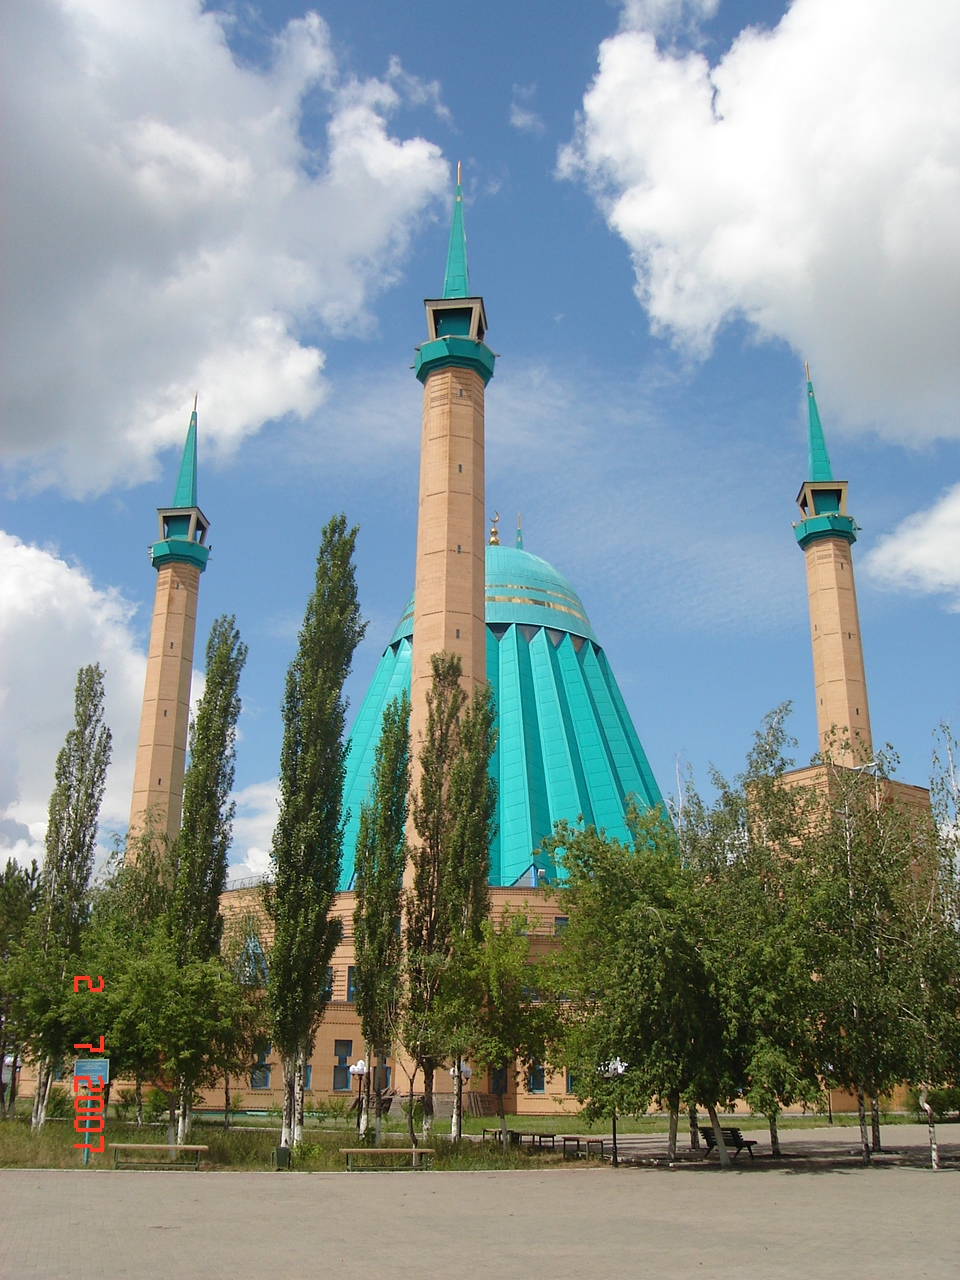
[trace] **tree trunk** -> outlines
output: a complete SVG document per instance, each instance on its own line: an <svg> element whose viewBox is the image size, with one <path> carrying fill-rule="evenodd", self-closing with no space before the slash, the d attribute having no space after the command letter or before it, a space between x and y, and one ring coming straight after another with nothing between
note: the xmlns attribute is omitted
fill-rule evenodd
<svg viewBox="0 0 960 1280"><path fill-rule="evenodd" d="M415 1133L414 1124L414 1086L416 1071L409 1076L409 1088L407 1114L408 1126L408 1130L411 1147L415 1149L418 1145L418 1140Z"/></svg>
<svg viewBox="0 0 960 1280"><path fill-rule="evenodd" d="M860 1131L862 1158L865 1165L870 1163L870 1143L867 1129L864 1090L862 1084L858 1084L856 1090Z"/></svg>
<svg viewBox="0 0 960 1280"><path fill-rule="evenodd" d="M138 1129L142 1129L144 1124L143 1103L143 1083L142 1078L138 1074L135 1079L136 1120L136 1125Z"/></svg>
<svg viewBox="0 0 960 1280"><path fill-rule="evenodd" d="M282 1062L283 1086L282 1115L282 1124L280 1145L288 1148L291 1144L293 1125L295 1077L295 1059L283 1057Z"/></svg>
<svg viewBox="0 0 960 1280"><path fill-rule="evenodd" d="M501 1091L496 1094L497 1100L497 1108L501 1129L501 1141L504 1152L507 1152L509 1148L509 1142L505 1116L504 1099L504 1093Z"/></svg>
<svg viewBox="0 0 960 1280"><path fill-rule="evenodd" d="M177 1145L183 1145L189 1133L190 1121L190 1099L191 1091L186 1084L181 1086L179 1097L179 1119L177 1133Z"/></svg>
<svg viewBox="0 0 960 1280"><path fill-rule="evenodd" d="M11 1071L11 1077L7 1102L7 1114L10 1119L15 1119L16 1113L16 1103L18 1083L18 1073L20 1065L19 1051L14 1050Z"/></svg>
<svg viewBox="0 0 960 1280"><path fill-rule="evenodd" d="M731 1169L731 1159L724 1140L715 1105L710 1103L707 1108L709 1114L718 1152L721 1167L725 1169Z"/></svg>
<svg viewBox="0 0 960 1280"><path fill-rule="evenodd" d="M928 1126L928 1137L931 1161L931 1169L935 1171L939 1170L939 1154L933 1110L928 1101L928 1092L925 1087L920 1090L919 1101L922 1108L926 1113Z"/></svg>
<svg viewBox="0 0 960 1280"><path fill-rule="evenodd" d="M424 1087L422 1133L423 1139L428 1140L433 1129L434 1113L433 1087L434 1083L434 1067L431 1063L429 1067L425 1066L423 1070L424 1078Z"/></svg>
<svg viewBox="0 0 960 1280"><path fill-rule="evenodd" d="M40 1065L34 1099L34 1105L31 1126L32 1131L39 1132L45 1123L47 1106L53 1081L54 1072L53 1065L49 1059L42 1059Z"/></svg>
<svg viewBox="0 0 960 1280"><path fill-rule="evenodd" d="M306 1056L305 1052L302 1047L297 1053L294 1077L293 1114L292 1133L292 1145L297 1146L303 1142L305 1079Z"/></svg>
<svg viewBox="0 0 960 1280"><path fill-rule="evenodd" d="M676 1160L677 1148L678 1114L678 1105L670 1102L670 1112L668 1146L668 1159L672 1163Z"/></svg>
<svg viewBox="0 0 960 1280"><path fill-rule="evenodd" d="M769 1114L768 1119L772 1154L774 1158L780 1158L782 1153L779 1142L778 1123L777 1113Z"/></svg>
<svg viewBox="0 0 960 1280"><path fill-rule="evenodd" d="M224 1122L223 1126L225 1131L228 1131L230 1126L230 1109L231 1101L229 1073L225 1072L224 1079Z"/></svg>
<svg viewBox="0 0 960 1280"><path fill-rule="evenodd" d="M691 1150L700 1150L700 1137L698 1125L698 1117L696 1104L689 1104L688 1111L690 1146Z"/></svg>
<svg viewBox="0 0 960 1280"><path fill-rule="evenodd" d="M177 1142L177 1129L176 1096L173 1092L167 1095L168 1101L168 1121L167 1142L168 1146L174 1146ZM176 1153L172 1149L169 1153L169 1159L172 1163L176 1158Z"/></svg>
<svg viewBox="0 0 960 1280"><path fill-rule="evenodd" d="M378 1073L376 1082L377 1086L375 1092L375 1146L380 1148L382 1133L383 1097L382 1082L380 1074L381 1068L377 1068Z"/></svg>
<svg viewBox="0 0 960 1280"><path fill-rule="evenodd" d="M872 1140L872 1148L873 1152L878 1152L882 1151L881 1144L880 1115L879 1104L876 1096L871 1096L871 1118Z"/></svg>
<svg viewBox="0 0 960 1280"><path fill-rule="evenodd" d="M374 1067L374 1056L367 1045L367 1060L368 1068L364 1080L364 1109L361 1133L365 1137L369 1127L369 1121L371 1109L371 1102Z"/></svg>

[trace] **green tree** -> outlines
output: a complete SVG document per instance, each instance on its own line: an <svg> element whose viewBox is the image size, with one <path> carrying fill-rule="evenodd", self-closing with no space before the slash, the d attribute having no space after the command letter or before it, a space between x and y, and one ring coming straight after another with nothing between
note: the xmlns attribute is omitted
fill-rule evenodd
<svg viewBox="0 0 960 1280"><path fill-rule="evenodd" d="M341 868L343 828L342 797L347 747L344 741L346 702L342 692L355 649L365 631L358 606L353 557L357 528L347 529L344 515L334 517L323 530L314 585L299 635L298 652L288 670L283 707L284 730L280 770L280 811L271 852L273 883L265 887L264 901L274 932L269 963L268 994L272 1023L272 1040L281 1057L284 1085L282 1146L299 1141L302 1129L304 1072L328 998L327 969L342 934L342 921L331 913Z"/></svg>
<svg viewBox="0 0 960 1280"><path fill-rule="evenodd" d="M15 1000L14 964L40 900L40 879L38 865L34 860L29 869L22 867L11 858L7 862L0 879L0 1067L10 1058L9 1083L0 1077L0 1120L14 1115L17 1075L21 1059L24 1033Z"/></svg>
<svg viewBox="0 0 960 1280"><path fill-rule="evenodd" d="M561 895L569 917L558 959L558 985L564 993L564 1058L573 1069L578 1098L587 1104L588 1114L608 1114L614 1108L639 1114L656 1098L670 1110L670 1154L675 1154L678 1111L684 1097L704 1103L710 1115L722 1164L730 1165L717 1118L717 1104L732 1097L743 1072L734 1038L730 1035L722 978L711 962L710 925L693 876L681 859L675 829L660 810L630 814L635 843L631 847L607 838L591 827L584 830L559 823L552 842L569 876ZM607 1080L603 1069L616 1058L626 1063L626 1071Z"/></svg>
<svg viewBox="0 0 960 1280"><path fill-rule="evenodd" d="M56 760L54 789L50 800L42 876L42 901L36 917L36 937L32 963L24 970L24 979L33 989L28 1003L32 1014L31 1051L37 1062L38 1072L32 1123L34 1130L42 1127L54 1069L67 1047L68 1030L58 1013L70 957L78 953L89 906L88 897L101 806L112 749L111 732L104 723L103 672L97 663L80 669L75 690L75 721Z"/></svg>
<svg viewBox="0 0 960 1280"><path fill-rule="evenodd" d="M450 1020L444 1015L444 994L455 991L455 957L461 953L460 942L477 942L489 907L489 851L496 805L496 787L489 775L489 763L496 741L492 694L488 685L479 686L469 700L462 687L462 668L459 655L443 653L432 656L433 681L427 694L428 716L425 736L419 752L420 780L412 799L413 823L418 839L411 850L412 882L405 896L405 999L400 1024L402 1042L424 1078L424 1132L432 1127L434 1074L448 1055ZM412 1104L409 1113L412 1136Z"/></svg>
<svg viewBox="0 0 960 1280"><path fill-rule="evenodd" d="M504 1151L508 1146L503 1085L510 1074L527 1071L547 1060L548 1046L558 1031L553 1004L540 998L546 980L541 975L543 964L531 962L529 938L530 921L524 912L504 910L497 921L483 920L480 945L471 945L464 967L465 975L459 984L460 1008L452 1008L466 1030L471 1060L479 1070L497 1074L501 1087L495 1090Z"/></svg>
<svg viewBox="0 0 960 1280"><path fill-rule="evenodd" d="M372 1064L390 1055L399 998L402 963L402 884L407 855L405 834L409 785L409 699L405 692L387 705L376 750L371 801L362 806L355 858L355 883L356 905L354 916L356 1004ZM377 1072L375 1082L376 1143L380 1143L382 1112L382 1073Z"/></svg>
<svg viewBox="0 0 960 1280"><path fill-rule="evenodd" d="M190 732L190 758L185 777L182 827L175 845L176 870L172 906L171 931L180 961L209 959L219 953L223 924L220 912L220 898L225 886L235 804L229 800L234 778L236 726L240 712L239 681L248 650L242 642L233 617L221 616L214 621L206 647L205 687Z"/></svg>

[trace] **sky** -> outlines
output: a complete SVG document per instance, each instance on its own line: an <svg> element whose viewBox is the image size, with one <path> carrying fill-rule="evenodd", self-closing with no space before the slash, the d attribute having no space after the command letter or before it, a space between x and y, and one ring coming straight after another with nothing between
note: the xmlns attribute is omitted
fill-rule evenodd
<svg viewBox="0 0 960 1280"><path fill-rule="evenodd" d="M456 161L462 161L471 288L484 297L498 369L487 391L487 505L507 530L522 511L525 548L548 560L578 588L664 794L688 767L706 790L711 767L736 774L766 711L790 700L798 764L817 750L803 558L791 530L806 462L803 360L809 360L836 476L849 481L848 507L862 528L854 552L874 738L897 749L903 780L925 784L937 725L960 722L960 236L960 7L944 0L493 0L470 6L376 0L211 4L184 0L8 0L0 59L0 272L0 857L40 858L56 754L71 723L77 667L101 662L115 747L100 828L104 847L128 815L155 576L147 556L159 508L170 501L194 392L199 392L199 495L214 552L201 582L195 687L212 619L232 612L250 651L241 686L233 876L265 871L275 812L283 679L294 652L323 523L341 509L359 528L356 569L367 632L347 687L354 713L413 585L421 389L409 367L426 330L422 302L441 290Z"/></svg>

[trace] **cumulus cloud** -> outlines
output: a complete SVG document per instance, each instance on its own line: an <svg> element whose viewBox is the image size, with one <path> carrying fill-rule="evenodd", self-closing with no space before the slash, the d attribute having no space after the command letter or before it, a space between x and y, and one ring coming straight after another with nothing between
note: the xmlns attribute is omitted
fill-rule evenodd
<svg viewBox="0 0 960 1280"><path fill-rule="evenodd" d="M447 167L437 146L421 137L398 138L388 120L405 102L425 103L444 116L438 85L418 82L393 59L382 79L357 80L339 69L325 24L314 12L289 23L275 40L266 69L239 64L226 44L223 15L204 11L201 0L157 0L150 5L111 0L13 0L5 9L0 75L4 160L0 367L0 455L20 481L85 494L152 476L157 450L181 442L192 392L201 389L204 443L225 454L269 419L311 413L325 394L320 333L361 332L372 325L370 299L396 277L411 235L447 182ZM320 143L309 144L318 113Z"/></svg>
<svg viewBox="0 0 960 1280"><path fill-rule="evenodd" d="M97 589L83 569L69 564L53 551L30 545L0 530L0 723L0 860L13 853L20 861L42 860L49 796L52 788L56 756L73 721L75 680L80 666L99 661L105 672L106 720L113 734L113 755L101 817L101 844L110 830L127 826L146 662L131 626L134 607L114 591Z"/></svg>
<svg viewBox="0 0 960 1280"><path fill-rule="evenodd" d="M951 598L950 611L960 613L960 484L945 493L932 508L909 516L891 533L881 538L864 560L866 572L881 585L894 589L913 590L929 594L948 593Z"/></svg>
<svg viewBox="0 0 960 1280"><path fill-rule="evenodd" d="M232 881L252 876L261 877L269 872L271 843L279 809L279 790L278 779L274 779L250 785L232 794L237 807L233 828L233 842L229 874Z"/></svg>
<svg viewBox="0 0 960 1280"><path fill-rule="evenodd" d="M543 119L530 105L535 96L537 86L528 86L514 85L509 117L510 125L520 131L536 135L544 134L545 126Z"/></svg>
<svg viewBox="0 0 960 1280"><path fill-rule="evenodd" d="M657 35L671 35L696 29L700 23L712 17L717 11L719 0L624 0L621 17L621 29L647 31Z"/></svg>
<svg viewBox="0 0 960 1280"><path fill-rule="evenodd" d="M664 52L653 33L679 5L663 0L640 0L626 7L624 28L600 46L598 74L586 94L575 137L560 153L559 173L586 181L612 227L632 251L637 293L656 331L669 334L688 354L706 356L722 323L743 316L762 338L781 338L812 361L819 386L845 423L871 426L897 440L960 435L960 236L960 8L937 0L919 0L907 8L896 0L796 0L773 31L746 28L715 67L698 52Z"/></svg>

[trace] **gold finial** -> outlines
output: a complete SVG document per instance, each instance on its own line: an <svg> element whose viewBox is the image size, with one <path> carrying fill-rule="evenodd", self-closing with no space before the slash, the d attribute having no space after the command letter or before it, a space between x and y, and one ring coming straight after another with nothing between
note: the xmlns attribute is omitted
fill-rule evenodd
<svg viewBox="0 0 960 1280"><path fill-rule="evenodd" d="M499 534L497 526L500 519L499 512L495 512L492 522L489 538L489 545L500 546Z"/></svg>
<svg viewBox="0 0 960 1280"><path fill-rule="evenodd" d="M459 187L461 184L461 174L462 168L461 163L462 162L458 161L457 170L457 186Z"/></svg>
<svg viewBox="0 0 960 1280"><path fill-rule="evenodd" d="M805 360L805 369L806 379L809 384L810 380L810 376L809 363Z"/></svg>

